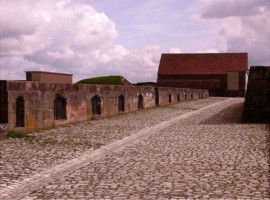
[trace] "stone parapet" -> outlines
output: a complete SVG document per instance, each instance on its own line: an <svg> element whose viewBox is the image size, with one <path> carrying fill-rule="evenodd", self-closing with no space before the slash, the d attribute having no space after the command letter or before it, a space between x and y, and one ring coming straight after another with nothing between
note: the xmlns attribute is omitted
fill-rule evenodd
<svg viewBox="0 0 270 200"><path fill-rule="evenodd" d="M159 88L151 86L126 86L104 85L78 84L46 83L42 83L34 81L0 81L0 85L2 85L1 94L1 109L0 113L1 119L0 123L8 123L11 130L30 132L36 130L90 119L93 117L97 117L95 112L98 112L100 118L120 113L134 111L141 109L154 107L156 105L165 105L182 101L195 100L201 98L209 97L208 90L198 89L174 88ZM100 108L93 108L93 98L98 99L94 104ZM125 105L119 106L119 99L120 95L124 99L120 102ZM23 108L18 107L19 99L21 104ZM56 105L62 102L63 105Z"/></svg>
<svg viewBox="0 0 270 200"><path fill-rule="evenodd" d="M243 118L242 118L244 122L270 122L270 66L252 66L250 69L249 75L249 79L247 88L247 92L245 98L244 109L243 114Z"/></svg>

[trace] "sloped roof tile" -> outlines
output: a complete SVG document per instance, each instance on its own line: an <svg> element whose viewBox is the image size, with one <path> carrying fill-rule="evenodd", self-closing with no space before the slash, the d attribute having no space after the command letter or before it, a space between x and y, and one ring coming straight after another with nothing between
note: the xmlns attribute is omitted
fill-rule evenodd
<svg viewBox="0 0 270 200"><path fill-rule="evenodd" d="M248 53L199 53L197 54L162 54L159 67L158 74L225 74L229 71L248 71Z"/></svg>

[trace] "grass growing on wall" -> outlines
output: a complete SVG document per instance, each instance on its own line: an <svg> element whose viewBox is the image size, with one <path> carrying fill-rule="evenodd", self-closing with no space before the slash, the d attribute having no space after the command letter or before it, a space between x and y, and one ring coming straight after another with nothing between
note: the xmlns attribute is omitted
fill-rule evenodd
<svg viewBox="0 0 270 200"><path fill-rule="evenodd" d="M81 80L77 83L84 84L93 84L110 85L124 85L123 78L122 76L105 76L103 77L98 77L86 79Z"/></svg>
<svg viewBox="0 0 270 200"><path fill-rule="evenodd" d="M8 138L30 138L35 136L33 136L27 135L27 134L14 131L9 131L7 135Z"/></svg>

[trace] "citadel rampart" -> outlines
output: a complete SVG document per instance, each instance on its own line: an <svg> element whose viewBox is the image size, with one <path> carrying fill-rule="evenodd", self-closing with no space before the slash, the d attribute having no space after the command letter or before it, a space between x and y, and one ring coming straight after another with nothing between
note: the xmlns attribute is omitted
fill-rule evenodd
<svg viewBox="0 0 270 200"><path fill-rule="evenodd" d="M247 92L245 98L244 108L243 115L243 122L266 122L264 121L270 122L270 66L265 67L263 66L252 66L250 69L249 75L249 79L247 88Z"/></svg>
<svg viewBox="0 0 270 200"><path fill-rule="evenodd" d="M158 104L165 105L182 101L194 100L208 97L208 90L200 89L168 88L164 87L160 88L149 86L123 86L101 85L75 84L47 83L43 83L31 81L0 81L0 90L1 94L0 101L0 124L5 123L9 125L9 129L19 131L25 131L27 132L36 130L90 119L93 117L103 117L136 110L153 107Z"/></svg>

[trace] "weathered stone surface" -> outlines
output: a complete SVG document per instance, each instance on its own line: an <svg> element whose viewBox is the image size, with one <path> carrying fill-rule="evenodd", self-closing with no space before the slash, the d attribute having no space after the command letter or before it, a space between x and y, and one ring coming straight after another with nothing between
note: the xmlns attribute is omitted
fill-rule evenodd
<svg viewBox="0 0 270 200"><path fill-rule="evenodd" d="M0 139L5 137L7 134L9 130L9 124L5 123L6 124L3 123L1 124L0 125Z"/></svg>
<svg viewBox="0 0 270 200"><path fill-rule="evenodd" d="M243 104L243 99L231 99L221 104L182 119L177 123L152 135L148 138L117 153L113 153L82 168L71 173L59 175L52 182L24 197L23 199L129 199L178 199L182 198L203 199L269 199L269 127L265 124L240 124ZM145 110L116 116L109 118L80 123L76 126L60 127L54 130L49 130L35 134L42 141L56 137L57 141L51 141L48 146L39 144L34 137L32 142L13 139L2 141L0 145L1 151L7 155L0 166L5 166L0 171L2 178L1 191L4 193L6 187L35 174L43 167L42 171L81 155L85 150L89 150L90 145L84 149L82 144L107 144L139 131L141 127L150 127L165 120L198 109L210 104L224 100L220 98L211 98L195 101L183 102L169 106ZM31 183L29 183L29 191L31 191ZM64 157L67 153L74 154Z"/></svg>
<svg viewBox="0 0 270 200"><path fill-rule="evenodd" d="M44 128L49 128L55 126L86 120L93 117L91 100L94 96L98 96L101 100L101 117L103 117L118 114L118 98L120 95L124 96L125 101L124 112L134 111L138 110L138 96L142 94L143 100L143 108L148 108L156 106L156 88L149 86L123 86L101 85L75 84L44 83L25 81L0 81L1 96L0 100L1 104L0 117L0 123L9 123L11 129L18 131L24 131L29 132ZM66 105L66 116L64 120L54 120L54 98L59 97L65 99ZM19 128L16 125L16 100L20 97L22 97L25 103L24 126ZM177 102L176 97L177 95L182 93L183 89L179 88L162 88L162 94L165 95L172 94L172 102L165 101L161 101L161 104L164 105ZM209 95L207 90L191 89L187 89L186 93L190 96L191 94L194 95L193 100L200 98L198 97L199 92L202 99Z"/></svg>
<svg viewBox="0 0 270 200"><path fill-rule="evenodd" d="M190 111L199 109L208 105L225 100L222 98L210 98L208 99L202 99L197 101L181 102L181 104L175 104L170 106L153 108L140 111L122 114L112 117L82 122L71 125L64 126L53 129L46 130L30 134L30 135L35 137L24 139L7 139L3 141L0 141L1 164L0 165L0 184L9 185L26 177L34 174L53 166L81 155L84 151L95 150L105 145L121 139L134 133L142 129L158 124L163 121L181 115Z"/></svg>
<svg viewBox="0 0 270 200"><path fill-rule="evenodd" d="M249 78L246 96L245 99L244 109L243 114L243 121L246 122L266 122L266 121L270 123L270 66L266 67L260 66L252 66L249 73Z"/></svg>

